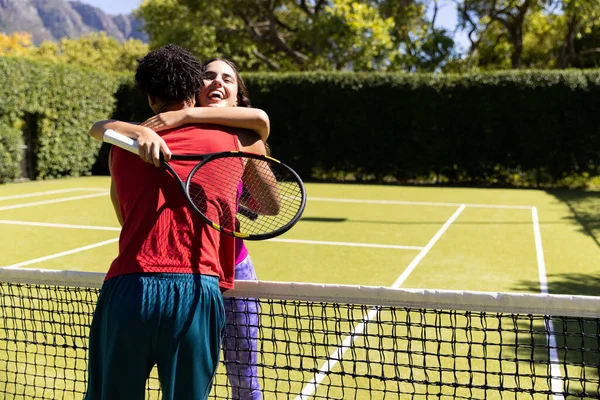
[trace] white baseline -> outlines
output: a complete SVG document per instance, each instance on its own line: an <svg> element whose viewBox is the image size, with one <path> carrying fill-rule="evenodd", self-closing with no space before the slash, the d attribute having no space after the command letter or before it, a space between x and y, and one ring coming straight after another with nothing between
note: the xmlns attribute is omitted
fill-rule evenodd
<svg viewBox="0 0 600 400"><path fill-rule="evenodd" d="M463 205L475 208L489 208L512 209L525 209L530 210L533 206L519 205L509 205L487 204L465 203L437 202L400 201L394 200L383 200L361 199L334 198L314 197L309 197L308 201L325 202L350 203L379 204L386 205L398 205L421 206L453 207L459 207Z"/></svg>

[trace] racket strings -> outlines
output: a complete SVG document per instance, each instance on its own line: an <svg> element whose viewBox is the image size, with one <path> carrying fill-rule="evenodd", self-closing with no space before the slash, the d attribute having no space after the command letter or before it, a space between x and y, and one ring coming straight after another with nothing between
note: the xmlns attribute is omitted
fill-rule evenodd
<svg viewBox="0 0 600 400"><path fill-rule="evenodd" d="M297 218L303 206L303 189L296 176L285 167L276 162L246 157L223 157L210 160L195 170L190 178L188 194L195 205L208 219L226 230L246 236L271 234L285 227ZM255 214L250 217L247 212L239 212L241 206Z"/></svg>
<svg viewBox="0 0 600 400"><path fill-rule="evenodd" d="M277 163L258 160L250 160L247 165L243 180L245 190L239 202L259 214L257 219L252 220L243 215L238 215L240 223L240 231L246 234L255 235L264 234L278 230L290 223L298 214L301 208L303 191L296 178L288 170ZM267 202L275 196L277 200L277 208L276 212L261 209L261 203ZM268 183L264 184L265 176Z"/></svg>
<svg viewBox="0 0 600 400"><path fill-rule="evenodd" d="M229 231L237 231L237 191L244 170L243 161L239 158L227 157L223 157L204 164L189 177L188 194L192 202L198 209L202 213L212 222Z"/></svg>

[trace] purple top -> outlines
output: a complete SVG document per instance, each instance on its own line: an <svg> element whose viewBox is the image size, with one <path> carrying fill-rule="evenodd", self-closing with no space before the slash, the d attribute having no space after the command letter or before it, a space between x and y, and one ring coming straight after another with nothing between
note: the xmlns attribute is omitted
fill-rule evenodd
<svg viewBox="0 0 600 400"><path fill-rule="evenodd" d="M249 254L244 242L242 239L236 238L236 246L235 253L236 259L235 264L237 265L244 261L247 257Z"/></svg>
<svg viewBox="0 0 600 400"><path fill-rule="evenodd" d="M235 257L236 259L235 264L237 265L239 264L246 259L249 253L247 249L243 240L238 238L236 238ZM243 185L241 181L238 186L237 195L239 200L242 194L243 189Z"/></svg>

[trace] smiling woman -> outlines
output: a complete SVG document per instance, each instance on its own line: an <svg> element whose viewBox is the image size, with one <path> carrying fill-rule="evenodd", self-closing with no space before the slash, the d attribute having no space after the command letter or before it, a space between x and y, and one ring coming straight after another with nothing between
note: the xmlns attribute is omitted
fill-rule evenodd
<svg viewBox="0 0 600 400"><path fill-rule="evenodd" d="M203 123L218 124L250 130L258 134L262 141L266 141L270 132L270 121L268 115L263 110L252 108L246 87L234 63L229 60L221 58L214 58L206 62L203 80L204 86L196 99L198 107L161 113L153 116L141 124L157 132L168 129L194 123Z"/></svg>

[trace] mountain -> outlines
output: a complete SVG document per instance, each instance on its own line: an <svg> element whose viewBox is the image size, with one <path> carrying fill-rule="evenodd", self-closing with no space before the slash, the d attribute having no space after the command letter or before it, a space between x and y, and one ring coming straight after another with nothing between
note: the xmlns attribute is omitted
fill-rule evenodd
<svg viewBox="0 0 600 400"><path fill-rule="evenodd" d="M132 15L108 15L98 8L78 1L56 0L0 0L0 32L11 34L18 31L31 33L34 43L39 44L43 41L49 40L54 41L64 37L75 38L97 31L103 31L120 41L125 41L131 38L147 42L147 35L141 31L144 23Z"/></svg>

